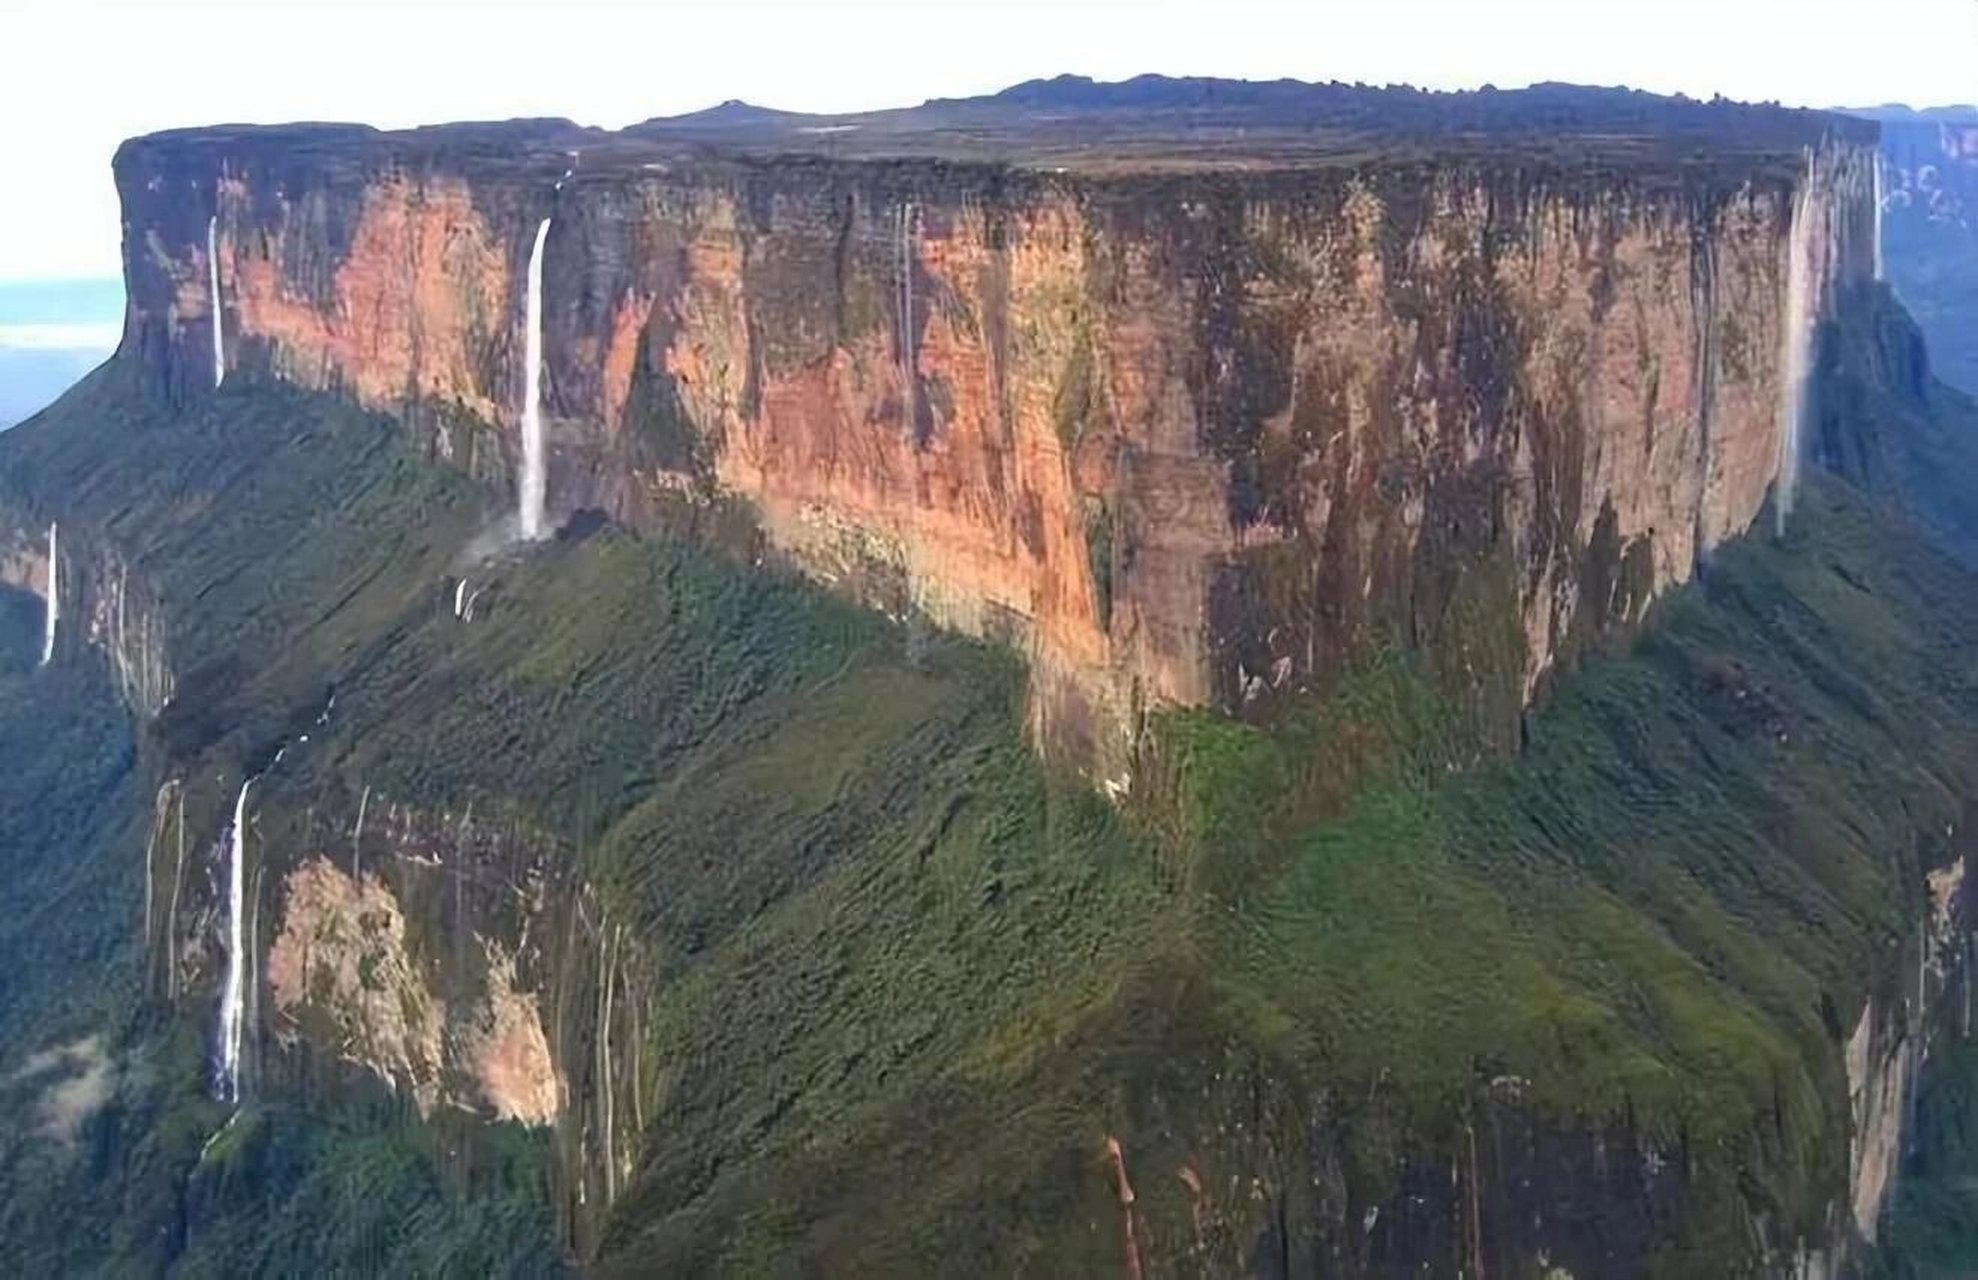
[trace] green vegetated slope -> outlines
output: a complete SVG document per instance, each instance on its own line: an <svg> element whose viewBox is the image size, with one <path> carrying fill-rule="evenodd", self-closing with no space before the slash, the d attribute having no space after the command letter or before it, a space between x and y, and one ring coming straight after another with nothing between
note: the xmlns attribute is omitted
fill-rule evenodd
<svg viewBox="0 0 1978 1280"><path fill-rule="evenodd" d="M129 928L142 897L142 862L132 856L131 843L143 844L131 728L97 660L40 669L43 611L39 597L0 588L0 866L8 909L0 915L0 1089L7 1124L0 1126L0 1255L22 1274L53 1274L67 1255L60 1233L86 1221L89 1231L109 1226L97 1205L80 1212L63 1197L74 1182L65 1174L90 1155L75 1129L74 1118L108 1081L97 1071L103 1030L133 1007L143 941Z"/></svg>
<svg viewBox="0 0 1978 1280"><path fill-rule="evenodd" d="M1225 1188L1211 1212L1205 1269L1234 1266L1278 1216L1295 1258L1358 1257L1359 1243L1323 1241L1323 1216L1397 1194L1410 1158L1434 1162L1505 1080L1555 1136L1616 1121L1695 1179L1656 1221L1651 1206L1591 1205L1583 1264L1615 1266L1636 1247L1673 1274L1748 1256L1753 1210L1816 1239L1845 1178L1845 1095L1837 1050L1881 953L1898 939L1978 766L1968 628L1978 621L1978 586L1951 562L1879 527L1856 500L1834 488L1808 496L1804 539L1728 549L1702 590L1673 603L1645 643L1565 684L1517 762L1458 778L1443 769L1445 711L1415 662L1402 655L1372 660L1331 703L1271 732L1193 716L1173 725L1189 839L1161 838L1097 820L1072 866L1053 848L1063 810L981 782L964 751L918 768L920 805L889 826L833 845L835 869L808 882L758 854L751 822L726 857L674 829L620 831L604 845L629 861L654 946L680 973L661 997L653 1048L663 1084L645 1177L620 1208L609 1252L631 1268L798 1259L835 1271L910 1269L914 1260L985 1259L1010 1270L1122 1264L1104 1137L1118 1135L1138 1164L1144 1248L1180 1260L1201 1246L1184 1169ZM1342 760L1362 781L1335 816L1303 820L1295 798ZM746 922L723 938L694 906L716 866ZM1448 1265L1460 1246L1399 1237L1364 1247ZM808 742L789 776L865 770ZM718 799L701 794L667 807L689 830ZM1307 1193L1312 1171L1329 1169L1340 1185Z"/></svg>
<svg viewBox="0 0 1978 1280"><path fill-rule="evenodd" d="M1971 499L1970 477L1978 473L1978 434L1970 399L1935 379L1919 325L1890 290L1877 289L1849 305L1822 343L1819 404L1819 445L1826 465L1933 535L1968 564L1978 561L1978 503ZM1909 1148L1870 1270L1891 1276L1966 1276L1978 1271L1978 1061L1961 1012L1952 1012L1960 1034L1942 1037L1920 1085ZM1918 257L1898 240L1890 242L1895 260L1913 270Z"/></svg>
<svg viewBox="0 0 1978 1280"><path fill-rule="evenodd" d="M0 1042L17 1046L39 1029L86 1035L105 1001L128 993L137 980L136 949L141 946L117 918L142 892L142 862L118 867L116 854L133 834L127 820L135 811L132 731L97 662L39 669L43 608L38 597L0 588L0 762L0 848L7 855L5 877L12 902L39 906L0 915L0 970L11 977L0 985ZM49 913L71 917L60 930L44 927Z"/></svg>
<svg viewBox="0 0 1978 1280"><path fill-rule="evenodd" d="M1111 1273L1126 1263L1110 1136L1137 1188L1135 1246L1165 1270L1454 1268L1480 1241L1501 1272L1538 1241L1572 1269L1699 1274L1752 1261L1760 1215L1779 1244L1822 1240L1846 1178L1846 1102L1838 1045L1911 920L1978 776L1978 579L1888 511L1899 485L1811 483L1787 537L1727 545L1625 651L1591 655L1530 719L1517 757L1459 773L1475 746L1431 665L1404 651L1368 652L1327 696L1262 727L1199 713L1168 713L1126 813L1039 764L1022 737L1022 672L1005 654L885 621L680 541L605 531L476 567L476 620L453 619L449 579L495 496L417 455L403 428L313 396L234 386L177 414L146 400L113 366L0 445L0 490L14 507L111 540L168 604L179 683L176 704L133 748L85 659L51 674L0 663L0 697L57 699L33 714L75 721L75 747L4 741L4 776L59 763L75 784L123 790L99 831L31 805L40 835L5 848L27 903L0 938L22 979L0 997L9 1105L31 1115L59 1075L19 1076L27 1054L96 1034L113 1063L111 1102L68 1135L22 1131L0 1146L5 1260L218 1273L336 1265L474 1274L552 1266L544 1144L521 1137L462 1169L443 1132L374 1097L263 1098L201 1155L226 1113L202 1097L211 1001L188 1001L175 1021L137 999L142 850L151 787L167 776L238 778L337 699L331 725L267 780L265 805L366 785L432 808L505 804L567 841L644 958L643 1153L601 1244L605 1270ZM1672 1171L1617 1182L1584 1162L1599 1141ZM232 784L204 787L192 818L215 839ZM34 642L33 620L0 612L9 652ZM63 1002L67 983L93 991L88 1017Z"/></svg>
<svg viewBox="0 0 1978 1280"><path fill-rule="evenodd" d="M218 998L212 986L186 994L175 1010L145 1000L144 871L154 789L168 777L189 778L187 909L209 910L222 882L218 838L243 762L263 763L283 734L318 714L327 688L433 589L473 517L466 484L407 449L403 429L322 399L241 388L178 413L145 397L114 362L4 441L0 486L11 509L36 521L59 514L72 567L106 542L168 602L179 697L159 721L134 733L98 656L71 636L58 663L39 671L40 601L0 592L0 845L12 906L1 925L0 1098L16 1120L0 1138L0 1269L18 1273L211 1274L373 1273L391 1266L425 1274L540 1274L560 1266L538 1142L473 1178L448 1168L438 1132L399 1121L396 1108L362 1096L305 1109L270 1098L220 1133L229 1113L210 1099L209 1062ZM209 916L207 972L218 974L220 921Z"/></svg>
<svg viewBox="0 0 1978 1280"><path fill-rule="evenodd" d="M1847 300L1838 321L1822 331L1814 408L1814 441L1823 465L1931 535L1935 541L1969 563L1978 561L1978 500L1973 500L1969 478L1978 472L1978 430L1974 430L1972 397L1936 379L1922 331L1891 290L1880 285L1859 290Z"/></svg>

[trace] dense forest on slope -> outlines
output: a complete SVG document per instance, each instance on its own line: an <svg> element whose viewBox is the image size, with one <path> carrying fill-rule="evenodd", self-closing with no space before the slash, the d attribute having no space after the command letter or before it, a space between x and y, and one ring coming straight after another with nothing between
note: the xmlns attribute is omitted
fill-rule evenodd
<svg viewBox="0 0 1978 1280"><path fill-rule="evenodd" d="M406 453L393 426L321 401L254 393L181 416L136 393L128 369L113 361L10 440L3 485L14 503L59 494L62 513L117 539L172 600L201 603L175 614L175 641L199 656L181 676L182 697L162 719L133 727L97 651L71 640L55 663L39 669L40 601L8 591L0 687L8 875L19 904L0 936L11 979L0 991L0 1020L10 1048L0 1068L0 1096L22 1121L0 1138L0 1265L27 1274L107 1272L205 1275L397 1268L432 1274L541 1274L560 1265L543 1180L544 1145L517 1135L515 1161L493 1156L472 1173L449 1167L444 1131L401 1123L393 1101L360 1089L330 1105L269 1104L233 1121L210 1094L216 992L210 985L173 1005L160 1000L145 919L147 846L172 834L151 829L153 794L169 772L223 768L273 752L265 744L376 631L432 544L406 530L443 521L449 478ZM211 902L219 881L223 797L215 786L185 820L186 901Z"/></svg>
<svg viewBox="0 0 1978 1280"><path fill-rule="evenodd" d="M1963 852L1978 768L1978 578L1968 566L1978 519L1961 487L1978 411L1932 379L1902 315L1880 294L1855 303L1823 357L1821 450L1832 471L1807 486L1787 533L1729 543L1640 630L1561 673L1508 755L1476 730L1461 659L1518 643L1490 628L1439 655L1376 644L1326 693L1259 725L1194 711L1160 716L1133 799L1119 810L1040 763L1023 736L1023 671L1000 651L866 612L749 565L753 547L715 510L677 538L586 525L523 555L467 556L493 496L419 452L402 426L331 398L242 383L171 409L118 361L0 443L0 502L80 546L112 546L169 612L176 699L133 729L94 650L74 641L44 670L32 599L0 593L0 839L16 907L0 930L0 1096L24 1122L0 1139L0 1266L227 1275L317 1269L533 1274L583 1260L610 1272L1115 1273L1132 1257L1179 1274L1450 1271L1692 1274L1759 1267L1828 1241L1848 1180L1848 1103L1840 1046L1924 906L1924 874ZM141 927L157 788L184 778L195 877L219 875L219 838L241 777L259 770L256 833L271 859L317 851L371 788L428 811L510 813L580 872L638 960L637 1168L595 1228L570 1238L553 1136L436 1111L270 1043L262 1080L236 1118L210 1097L211 984L162 1001ZM1969 1260L1971 1061L1962 1044L1939 1059L1883 1264L1901 1275L1951 1272ZM407 905L414 939L444 949L454 919L443 900ZM479 599L471 622L450 606L462 575ZM1613 590L1619 551L1582 588Z"/></svg>

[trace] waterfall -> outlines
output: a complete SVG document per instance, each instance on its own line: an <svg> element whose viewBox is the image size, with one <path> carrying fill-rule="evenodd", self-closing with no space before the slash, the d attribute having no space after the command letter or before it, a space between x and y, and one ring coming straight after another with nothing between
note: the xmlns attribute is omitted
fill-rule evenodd
<svg viewBox="0 0 1978 1280"><path fill-rule="evenodd" d="M213 384L216 390L223 384L225 365L217 238L217 214L209 218L207 252L209 271L211 328L213 354Z"/></svg>
<svg viewBox="0 0 1978 1280"><path fill-rule="evenodd" d="M184 795L181 789L178 799L176 831L177 835L177 852L173 882L165 928L166 952L166 991L168 1000L176 1000L178 976L176 916L183 878L185 851Z"/></svg>
<svg viewBox="0 0 1978 1280"><path fill-rule="evenodd" d="M1884 192L1883 187L1884 179L1882 161L1878 151L1872 162L1873 236L1873 267L1874 279L1878 282L1885 280L1885 269L1883 239Z"/></svg>
<svg viewBox="0 0 1978 1280"><path fill-rule="evenodd" d="M244 780L236 801L231 830L228 866L228 941L220 1026L220 1063L216 1091L221 1101L236 1103L239 1099L239 1067L242 1039L243 990L247 963L243 933L245 834L246 806L249 790L255 778Z"/></svg>
<svg viewBox="0 0 1978 1280"><path fill-rule="evenodd" d="M56 523L51 522L48 537L48 566L47 599L44 618L44 641L41 664L45 666L51 661L54 655L60 610L58 527Z"/></svg>
<svg viewBox="0 0 1978 1280"><path fill-rule="evenodd" d="M527 540L539 540L543 535L546 483L543 434L540 407L542 348L541 315L542 255L552 218L544 218L537 229L528 266L526 316L524 407L522 417L523 456L519 500L520 535Z"/></svg>
<svg viewBox="0 0 1978 1280"><path fill-rule="evenodd" d="M1775 509L1775 531L1782 536L1794 503L1799 476L1805 393L1811 366L1819 306L1818 286L1813 278L1818 267L1813 257L1821 250L1816 238L1822 201L1816 190L1818 174L1810 152L1804 178L1793 200L1788 240L1787 287L1782 325L1783 345L1780 364L1782 383L1779 405L1779 452Z"/></svg>
<svg viewBox="0 0 1978 1280"><path fill-rule="evenodd" d="M1714 495L1713 479L1721 472L1715 439L1717 390L1720 373L1721 345L1717 282L1718 270L1716 241L1705 235L1691 255L1691 310L1696 319L1693 364L1693 397L1696 407L1695 427L1698 445L1697 492L1693 517L1691 553L1694 566L1701 563L1721 533L1710 520Z"/></svg>
<svg viewBox="0 0 1978 1280"><path fill-rule="evenodd" d="M352 866L351 877L353 881L359 881L359 863L362 833L371 787L367 784L363 791L352 835Z"/></svg>
<svg viewBox="0 0 1978 1280"><path fill-rule="evenodd" d="M1880 185L1883 178L1877 153L1872 149L1829 138L1806 151L1802 177L1793 194L1787 235L1785 297L1780 321L1778 465L1774 492L1777 530L1782 534L1794 507L1807 441L1819 331L1843 292L1882 276Z"/></svg>
<svg viewBox="0 0 1978 1280"><path fill-rule="evenodd" d="M600 936L601 1010L598 1023L597 1064L601 1109L602 1161L605 1179L604 1203L608 1206L615 1198L615 1167L611 1061L611 1022L616 953L617 930L609 925L608 915L600 911Z"/></svg>
<svg viewBox="0 0 1978 1280"><path fill-rule="evenodd" d="M903 414L910 429L914 428L917 393L913 319L913 272L914 260L913 231L915 207L911 201L901 207L899 218L899 297L900 339Z"/></svg>

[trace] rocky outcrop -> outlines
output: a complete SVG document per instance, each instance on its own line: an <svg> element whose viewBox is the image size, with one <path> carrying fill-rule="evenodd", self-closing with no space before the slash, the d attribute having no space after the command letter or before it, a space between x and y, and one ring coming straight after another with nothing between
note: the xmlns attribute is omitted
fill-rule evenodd
<svg viewBox="0 0 1978 1280"><path fill-rule="evenodd" d="M1899 1166L1904 1135L1921 1058L1921 1044L1904 1004L1893 1009L1871 997L1847 1042L1845 1059L1848 1073L1852 1122L1850 1148L1850 1222L1865 1241L1874 1241L1881 1211Z"/></svg>
<svg viewBox="0 0 1978 1280"><path fill-rule="evenodd" d="M514 817L494 811L433 812L375 792L284 792L278 770L258 785L251 853L257 912L274 921L256 951L261 1012L249 1032L249 1075L270 1075L278 1090L331 1075L382 1086L429 1117L440 1108L552 1131L563 1217L578 1239L593 1231L637 1163L645 1122L644 1010L654 971L583 879L575 851Z"/></svg>
<svg viewBox="0 0 1978 1280"><path fill-rule="evenodd" d="M7 531L4 544L0 544L0 582L39 597L45 602L49 595L49 548L45 532L33 532L17 525Z"/></svg>
<svg viewBox="0 0 1978 1280"><path fill-rule="evenodd" d="M1926 873L1927 903L1916 931L1903 950L1904 965L1869 996L1844 1049L1850 1100L1849 1224L1859 1240L1873 1244L1909 1142L1918 1094L1934 1040L1968 1036L1970 919L1965 896L1965 856L1960 854L1951 864Z"/></svg>
<svg viewBox="0 0 1978 1280"><path fill-rule="evenodd" d="M498 1120L537 1125L553 1121L560 1110L560 1088L544 1030L538 995L517 989L515 962L498 941L484 940L487 991L465 1036L465 1052L485 1102Z"/></svg>
<svg viewBox="0 0 1978 1280"><path fill-rule="evenodd" d="M134 576L125 560L106 539L92 542L78 588L83 608L79 621L86 641L102 650L108 661L112 678L126 704L141 717L157 716L173 698L175 680L170 660L165 614L157 596L141 576Z"/></svg>
<svg viewBox="0 0 1978 1280"><path fill-rule="evenodd" d="M289 871L284 879L280 929L266 958L267 982L277 1037L292 1041L310 1016L323 1020L322 1042L393 1083L404 1082L424 1113L430 1111L439 1094L445 1005L434 997L408 948L405 921L394 895L375 875L358 881L324 857L315 857Z"/></svg>
<svg viewBox="0 0 1978 1280"><path fill-rule="evenodd" d="M112 679L127 706L141 717L155 716L170 701L174 685L163 610L142 577L133 577L122 555L110 541L73 527L64 530L52 548L47 525L28 526L17 519L0 529L0 581L48 600L52 581L61 598L53 654L80 643L101 649L108 663ZM50 549L60 556L59 572L50 575Z"/></svg>
<svg viewBox="0 0 1978 1280"><path fill-rule="evenodd" d="M1144 713L1175 704L1264 716L1383 642L1421 646L1504 733L1553 672L1693 573L1714 546L1751 526L1795 456L1794 376L1835 296L1874 274L1870 139L1818 124L1749 152L1677 151L1594 165L1527 149L1218 165L1159 157L1107 164L946 157L916 145L851 157L657 129L616 137L545 123L482 135L240 130L139 139L120 153L131 299L123 356L184 402L210 393L215 323L229 388L275 378L397 416L439 457L486 482L490 524L512 509L525 379L527 260L545 217L542 338L552 517L597 512L641 528L722 506L746 512L758 552L885 610L1008 642L1030 658L1034 733L1116 793L1132 788ZM299 827L262 826L255 898L269 913L263 1048L295 1071L343 1065L418 1102L552 1129L566 1220L582 1254L639 1165L654 1093L645 1020L657 968L576 871L574 851L508 824L353 795L273 798ZM1455 1159L1408 1163L1391 1198L1324 1202L1347 1228L1322 1246L1336 1264L1407 1267L1482 1250L1481 1235L1591 1267L1621 1235L1639 1244L1680 1196L1680 1152L1626 1127L1557 1134L1526 1113L1515 1076L1481 1084ZM1132 1143L1110 1145L1128 1256L1187 1247L1162 1233L1223 1222L1230 1263L1269 1232L1269 1206L1236 1185L1253 1158L1159 1165ZM1905 1006L1878 993L1849 1052L1856 1138L1846 1216L1867 1237L1896 1161L1920 1044ZM1644 1214L1619 1234L1538 1227L1531 1205L1567 1224L1619 1203ZM1162 1182L1188 1190L1187 1217L1156 1214Z"/></svg>
<svg viewBox="0 0 1978 1280"><path fill-rule="evenodd" d="M215 218L223 348L230 373L340 391L421 424L438 452L510 492L519 450L524 266L545 216L544 337L552 515L593 507L634 525L660 521L683 500L742 499L773 554L874 604L1012 643L1031 658L1037 735L1117 787L1127 781L1141 712L1170 704L1256 709L1317 684L1360 646L1391 640L1442 647L1504 717L1591 634L1630 623L1716 543L1750 525L1779 472L1789 356L1788 232L1797 194L1817 186L1817 256L1835 285L1873 272L1868 141L1809 118L1798 127L1818 164L1768 134L1769 152L1655 154L1621 166L1486 151L1438 163L1321 154L1230 168L1172 157L1102 165L951 162L912 132L860 159L836 159L800 124L782 124L780 160L709 125L605 135L553 123L464 132L220 131L141 138L119 152L131 302L123 351L175 395L199 394L210 377L212 311L206 227Z"/></svg>

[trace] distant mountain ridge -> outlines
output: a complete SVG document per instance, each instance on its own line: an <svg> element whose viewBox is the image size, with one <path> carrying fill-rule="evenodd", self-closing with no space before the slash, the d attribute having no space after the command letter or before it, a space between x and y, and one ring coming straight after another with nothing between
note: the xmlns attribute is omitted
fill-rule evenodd
<svg viewBox="0 0 1978 1280"><path fill-rule="evenodd" d="M1892 123L1930 122L1978 123L1978 104L1952 104L1918 108L1904 104L1893 103L1869 107L1835 109L1840 113L1860 118Z"/></svg>

